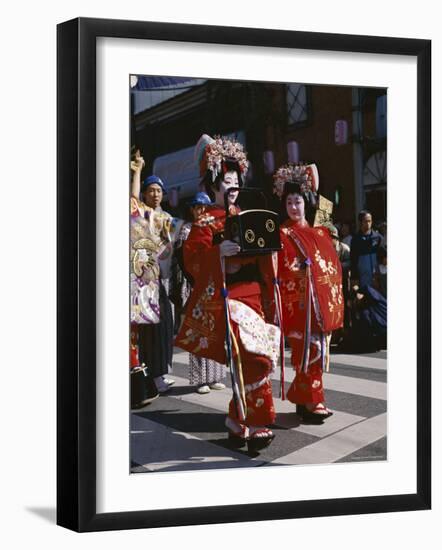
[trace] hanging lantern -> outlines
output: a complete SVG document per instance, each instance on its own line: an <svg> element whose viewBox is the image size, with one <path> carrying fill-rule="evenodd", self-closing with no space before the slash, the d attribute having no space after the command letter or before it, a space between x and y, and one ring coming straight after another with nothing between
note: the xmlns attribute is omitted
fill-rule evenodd
<svg viewBox="0 0 442 550"><path fill-rule="evenodd" d="M335 144L338 145L343 145L348 143L348 124L346 120L340 119L335 122Z"/></svg>
<svg viewBox="0 0 442 550"><path fill-rule="evenodd" d="M266 150L263 154L264 169L266 174L273 174L275 169L274 153L270 150Z"/></svg>
<svg viewBox="0 0 442 550"><path fill-rule="evenodd" d="M299 144L295 141L291 141L287 143L287 150L288 162L291 163L298 163L300 158L299 151Z"/></svg>

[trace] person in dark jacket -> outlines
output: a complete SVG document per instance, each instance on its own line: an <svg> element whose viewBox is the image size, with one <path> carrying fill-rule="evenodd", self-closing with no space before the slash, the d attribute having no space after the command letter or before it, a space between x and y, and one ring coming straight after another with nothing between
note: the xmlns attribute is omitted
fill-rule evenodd
<svg viewBox="0 0 442 550"><path fill-rule="evenodd" d="M373 276L377 273L378 269L377 251L382 242L382 235L378 232L372 229L372 216L370 212L363 210L358 214L359 226L359 232L353 236L350 253L351 265L352 286L357 285L360 287L368 286L372 286L373 282Z"/></svg>
<svg viewBox="0 0 442 550"><path fill-rule="evenodd" d="M353 345L353 351L361 353L377 351L381 349L386 349L387 343L387 303L386 299L377 288L369 286L364 286L354 291L352 335ZM378 287L376 279L373 283Z"/></svg>

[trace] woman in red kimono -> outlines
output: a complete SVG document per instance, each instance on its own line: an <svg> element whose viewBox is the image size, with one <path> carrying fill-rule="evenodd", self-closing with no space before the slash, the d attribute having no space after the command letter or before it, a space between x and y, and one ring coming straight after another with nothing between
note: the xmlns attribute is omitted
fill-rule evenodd
<svg viewBox="0 0 442 550"><path fill-rule="evenodd" d="M207 208L205 215L195 224L183 246L184 265L194 280L194 286L186 308L186 315L176 341L176 345L198 356L208 358L223 364L231 365L233 395L225 422L231 442L240 447L247 444L249 451L258 451L270 444L275 434L266 426L273 423L275 418L271 383L269 377L279 358L280 334L279 328L269 322L272 304L274 272L271 256L251 257L238 257L239 247L234 241L225 240L223 234L226 216L224 201L225 194L230 188L239 188L247 171L248 163L241 144L225 138L213 139L204 134L196 146L196 153L206 190L215 204ZM238 192L232 191L227 197L230 213L236 213L235 202Z"/></svg>
<svg viewBox="0 0 442 550"><path fill-rule="evenodd" d="M342 275L340 263L327 228L322 226L311 227L306 219L314 214L319 180L316 165L287 165L279 169L274 176L275 193L282 199L282 211L288 219L281 226L281 249L278 260L278 272L282 302L284 332L290 345L292 353L292 364L296 372L294 380L287 393L288 400L296 404L296 411L307 423L321 423L332 414L325 404L322 376L324 370L328 370L329 356L329 344L332 331L341 327L343 322L344 301L342 291Z"/></svg>

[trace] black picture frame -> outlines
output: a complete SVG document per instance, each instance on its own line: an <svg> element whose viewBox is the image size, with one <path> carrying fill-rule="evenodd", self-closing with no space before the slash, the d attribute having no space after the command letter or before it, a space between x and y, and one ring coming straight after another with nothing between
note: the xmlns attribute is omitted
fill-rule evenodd
<svg viewBox="0 0 442 550"><path fill-rule="evenodd" d="M247 521L420 510L431 508L431 325L431 208L431 41L417 39L344 35L319 33L132 21L79 18L58 25L57 92L58 181L57 337L57 524L78 532ZM192 508L109 513L96 513L96 310L96 87L96 41L97 37L108 37L271 47L413 56L417 59L417 187L417 301L417 450L416 493L368 497L218 506Z"/></svg>

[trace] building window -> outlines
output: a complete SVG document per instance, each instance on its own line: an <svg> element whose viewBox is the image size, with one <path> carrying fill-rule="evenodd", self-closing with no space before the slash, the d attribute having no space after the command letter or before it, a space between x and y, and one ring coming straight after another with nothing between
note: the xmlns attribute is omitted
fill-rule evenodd
<svg viewBox="0 0 442 550"><path fill-rule="evenodd" d="M288 125L292 126L295 125L305 125L309 119L309 99L308 86L301 84L287 84L287 91L286 95L287 105Z"/></svg>

